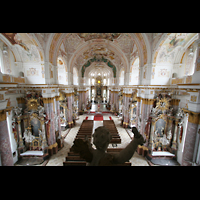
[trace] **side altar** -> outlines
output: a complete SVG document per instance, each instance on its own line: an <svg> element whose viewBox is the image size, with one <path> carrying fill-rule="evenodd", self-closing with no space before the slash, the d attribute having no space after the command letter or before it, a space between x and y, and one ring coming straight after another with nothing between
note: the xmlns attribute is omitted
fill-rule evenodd
<svg viewBox="0 0 200 200"><path fill-rule="evenodd" d="M183 117L183 112L181 108L174 110L174 109L171 102L173 101L173 100L170 95L169 95L165 93L161 93L163 94L159 94L155 100L154 105L152 109L149 117L145 125L145 131L144 133L146 138L146 142L144 145L143 149L148 149L147 156L146 156L149 160L162 158L160 159L172 159L176 160L177 154L177 138L180 137L181 124L181 120Z"/></svg>
<svg viewBox="0 0 200 200"><path fill-rule="evenodd" d="M18 151L19 159L21 158L32 157L36 157L40 158L44 160L48 158L49 157L47 140L46 129L49 128L49 121L46 116L41 98L35 97L28 97L28 94L25 99L26 103L26 108L24 109L17 107L13 108L13 110L15 114L13 118L13 124L12 122L13 129L16 134L15 138L18 144Z"/></svg>

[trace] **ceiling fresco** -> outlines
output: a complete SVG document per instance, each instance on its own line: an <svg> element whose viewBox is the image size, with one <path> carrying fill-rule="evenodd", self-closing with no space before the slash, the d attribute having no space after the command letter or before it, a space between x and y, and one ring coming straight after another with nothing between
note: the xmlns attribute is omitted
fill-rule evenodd
<svg viewBox="0 0 200 200"><path fill-rule="evenodd" d="M106 39L112 41L115 39L117 39L120 35L120 33L78 33L79 37L83 38L86 42L87 41L93 39Z"/></svg>
<svg viewBox="0 0 200 200"><path fill-rule="evenodd" d="M167 36L164 40L163 40L159 46L155 55L154 62L156 57L156 63L162 63L164 62L169 63L173 63L175 58L181 47L183 47L197 34L193 33L172 33L168 35Z"/></svg>
<svg viewBox="0 0 200 200"><path fill-rule="evenodd" d="M133 37L128 33L55 33L52 39L49 52L49 61L54 65L56 61L56 57L58 56L58 51L60 51L61 46L64 46L65 50L67 54L67 59L70 65L70 69L74 65L80 68L79 64L84 64L88 60L97 55L101 55L109 59L119 68L123 67L127 68L135 57L138 56L140 57L142 63L147 64L147 53L146 42L145 42L142 34L138 33L134 33L135 37ZM135 39L138 40L139 44L135 44ZM140 53L138 53L138 48L141 48ZM122 60L125 65L122 67ZM59 39L62 38L62 40Z"/></svg>

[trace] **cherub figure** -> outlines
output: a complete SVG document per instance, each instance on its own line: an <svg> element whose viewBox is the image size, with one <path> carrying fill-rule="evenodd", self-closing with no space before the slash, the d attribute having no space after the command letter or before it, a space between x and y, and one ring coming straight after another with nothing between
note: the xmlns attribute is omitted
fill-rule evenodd
<svg viewBox="0 0 200 200"><path fill-rule="evenodd" d="M84 141L81 139L76 139L73 146L72 147L72 151L73 151L80 154L80 157L86 160L86 162L90 162L88 166L110 166L118 164L122 164L129 161L133 155L138 145L142 145L145 141L142 135L137 131L136 127L132 127L132 131L134 134L134 138L122 151L118 153L112 154L107 153L106 151L110 142L111 138L110 132L103 126L99 126L101 127L96 128L94 133L93 136L93 142L96 147L96 149L92 148L92 146L88 141Z"/></svg>

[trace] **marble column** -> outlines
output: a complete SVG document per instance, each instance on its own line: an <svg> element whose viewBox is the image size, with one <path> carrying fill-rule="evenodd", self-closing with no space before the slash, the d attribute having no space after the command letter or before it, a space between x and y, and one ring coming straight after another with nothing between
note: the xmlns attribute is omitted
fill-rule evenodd
<svg viewBox="0 0 200 200"><path fill-rule="evenodd" d="M190 166L192 165L193 157L194 152L195 144L196 135L198 130L198 126L200 118L200 113L198 113L183 109L185 110L183 111L189 114L187 129L186 131L185 142L183 151L182 164L184 166Z"/></svg>
<svg viewBox="0 0 200 200"><path fill-rule="evenodd" d="M111 111L113 111L113 106L112 106L114 103L114 99L113 95L114 97L114 92L112 91L110 91L110 99Z"/></svg>
<svg viewBox="0 0 200 200"><path fill-rule="evenodd" d="M44 106L45 111L47 115L47 118L51 121L49 122L50 128L46 130L47 134L47 142L49 146L48 149L49 147L49 154L52 155L53 153L57 153L58 149L57 143L56 140L55 129L54 106L53 101L54 103L54 97L51 97L47 98L43 98Z"/></svg>
<svg viewBox="0 0 200 200"><path fill-rule="evenodd" d="M141 112L141 123L140 134L143 135L144 138L145 123L147 118L147 100L149 99L144 98L142 99Z"/></svg>
<svg viewBox="0 0 200 200"><path fill-rule="evenodd" d="M119 112L119 98L118 93L119 95L119 91L115 91L114 95L115 97L115 104L116 112Z"/></svg>
<svg viewBox="0 0 200 200"><path fill-rule="evenodd" d="M140 113L141 101L141 97L137 97L137 111L136 109L137 121L136 126L139 132L140 132L141 126L140 122L138 122L140 119Z"/></svg>
<svg viewBox="0 0 200 200"><path fill-rule="evenodd" d="M144 98L142 99L141 118L141 125L140 132L144 137L144 135L146 120L148 120L152 107L153 107L154 99L150 99Z"/></svg>
<svg viewBox="0 0 200 200"><path fill-rule="evenodd" d="M123 94L123 120L124 118L123 123L123 127L126 128L128 127L129 123L129 100L132 94Z"/></svg>
<svg viewBox="0 0 200 200"><path fill-rule="evenodd" d="M56 109L57 113L56 111L57 117L57 126L58 130L57 131L59 132L59 136L57 137L61 138L61 129L60 116L60 109L59 96L56 96Z"/></svg>
<svg viewBox="0 0 200 200"><path fill-rule="evenodd" d="M67 99L68 103L67 107L68 105L68 123L70 128L74 126L73 119L73 114L72 101L72 97L73 93L68 93L70 94L66 94Z"/></svg>
<svg viewBox="0 0 200 200"><path fill-rule="evenodd" d="M12 166L14 165L12 152L11 147L9 135L7 126L6 115L6 110L1 110L0 113L0 148L1 162L2 166Z"/></svg>

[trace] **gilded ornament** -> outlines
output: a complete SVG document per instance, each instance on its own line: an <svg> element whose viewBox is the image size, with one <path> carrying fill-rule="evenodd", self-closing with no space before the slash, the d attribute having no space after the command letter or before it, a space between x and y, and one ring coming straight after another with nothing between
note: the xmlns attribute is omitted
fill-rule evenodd
<svg viewBox="0 0 200 200"><path fill-rule="evenodd" d="M28 100L27 105L28 110L37 110L39 105L38 101L37 100L37 99L32 98Z"/></svg>
<svg viewBox="0 0 200 200"><path fill-rule="evenodd" d="M163 111L168 109L169 107L169 100L166 99L168 98L163 97L165 98L160 99L158 103L157 104L158 109L160 109L163 113Z"/></svg>

